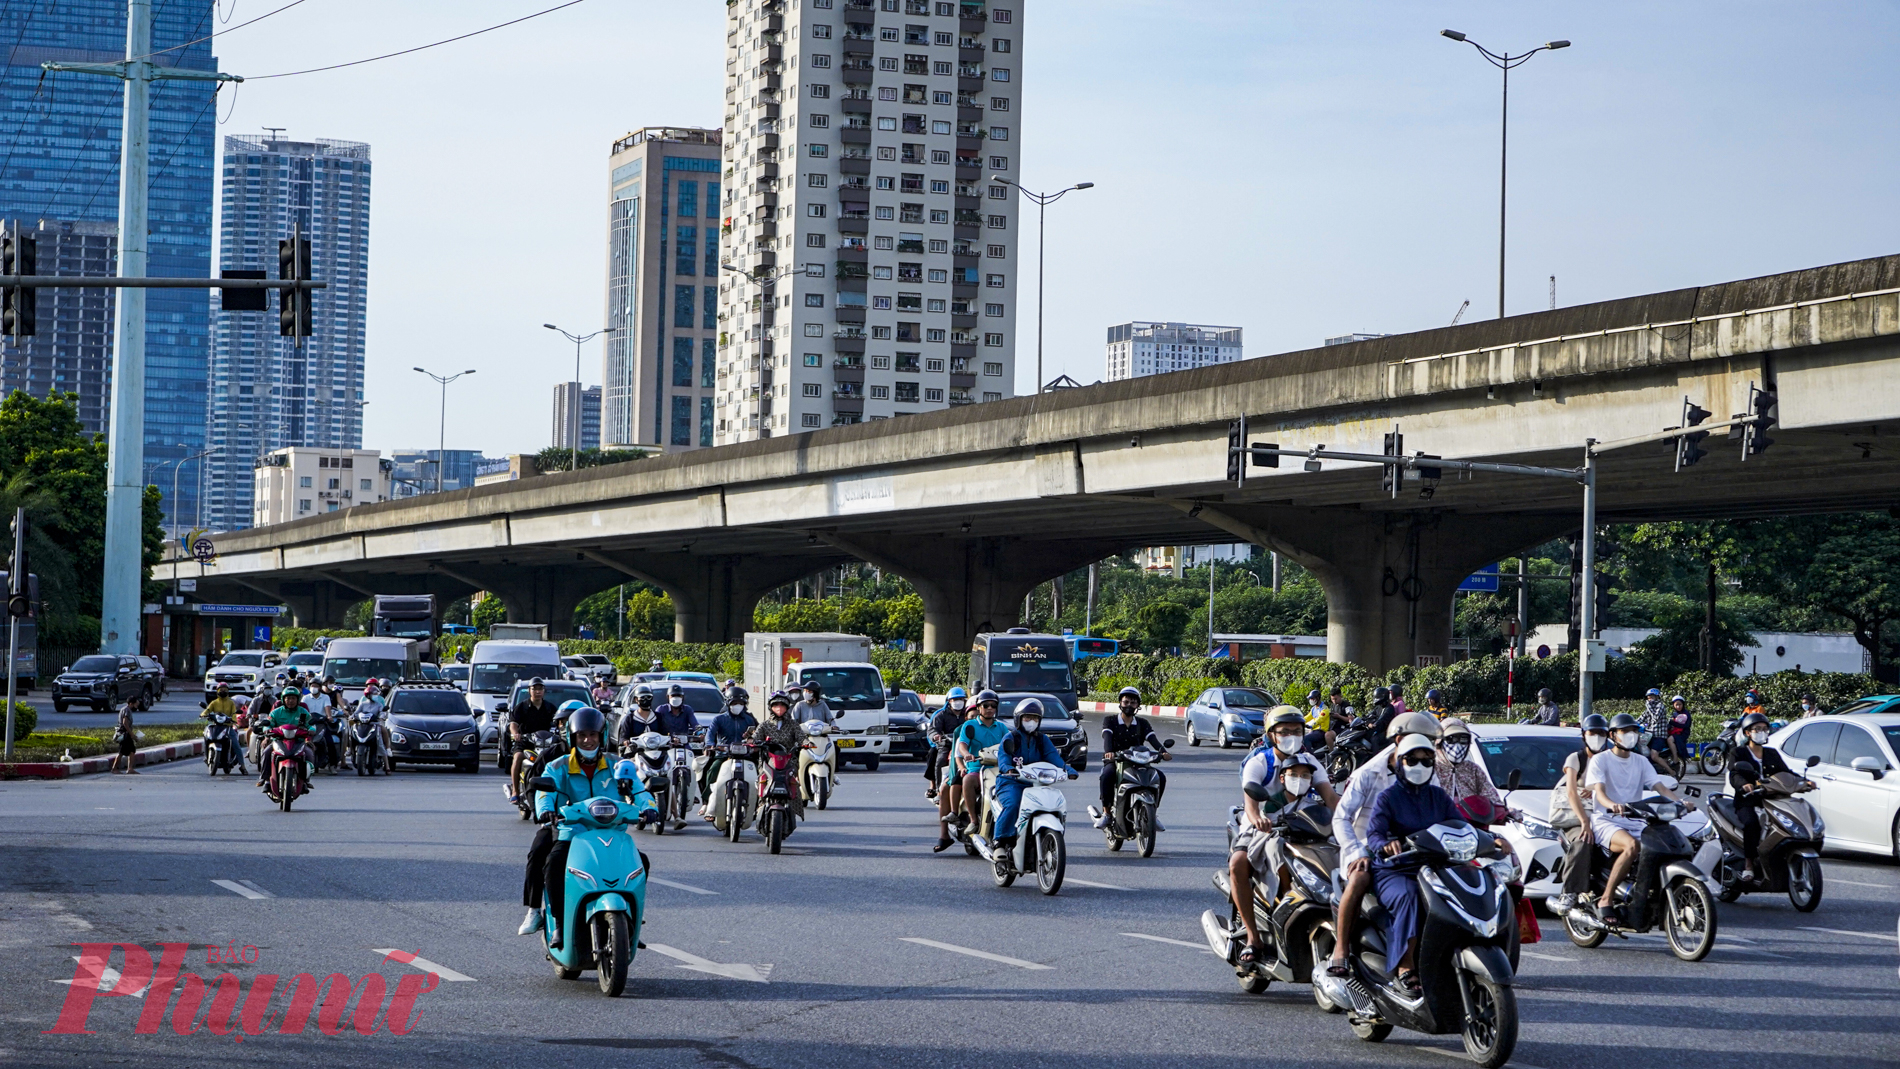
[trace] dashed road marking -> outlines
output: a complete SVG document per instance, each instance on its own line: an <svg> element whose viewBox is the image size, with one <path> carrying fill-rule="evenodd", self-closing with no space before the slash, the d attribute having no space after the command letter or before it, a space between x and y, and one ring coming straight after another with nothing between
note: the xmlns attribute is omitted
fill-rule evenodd
<svg viewBox="0 0 1900 1069"><path fill-rule="evenodd" d="M1520 949L1520 955L1547 961L1573 963L1579 959Z"/></svg>
<svg viewBox="0 0 1900 1069"><path fill-rule="evenodd" d="M910 937L900 937L901 941L930 947L1005 964L1028 970L1053 970L1052 966L924 938Z"/></svg>
<svg viewBox="0 0 1900 1069"><path fill-rule="evenodd" d="M387 961L393 961L411 966L421 972L435 974L444 982L474 982L475 978L463 974L410 952L387 948L373 948L372 952L382 956Z"/></svg>
<svg viewBox="0 0 1900 1069"><path fill-rule="evenodd" d="M1895 936L1882 933L1871 933L1810 926L1797 926L1804 930L1838 935L1853 936L1884 941L1889 941Z"/></svg>
<svg viewBox="0 0 1900 1069"><path fill-rule="evenodd" d="M100 994L115 994L117 986L123 978L119 972L109 966L100 965L97 972L88 977L53 980L56 983L70 985L77 983L88 986L95 983ZM122 994L142 998L146 990L142 987ZM71 959L80 964L83 969L86 965L86 958L74 955Z"/></svg>
<svg viewBox="0 0 1900 1069"><path fill-rule="evenodd" d="M1215 953L1204 942L1200 943L1140 933L1122 932L1123 936L1195 949L1211 955Z"/></svg>
<svg viewBox="0 0 1900 1069"><path fill-rule="evenodd" d="M648 876L648 882L662 885L700 895L711 896L717 896L719 892L656 877Z"/></svg>
<svg viewBox="0 0 1900 1069"><path fill-rule="evenodd" d="M1073 876L1065 876L1065 883L1096 888L1118 891L1130 892L1134 890L1128 887L1091 881Z"/></svg>
<svg viewBox="0 0 1900 1069"><path fill-rule="evenodd" d="M222 879L214 879L209 882L238 895L254 901L276 897L268 892L261 889L249 881L237 881Z"/></svg>

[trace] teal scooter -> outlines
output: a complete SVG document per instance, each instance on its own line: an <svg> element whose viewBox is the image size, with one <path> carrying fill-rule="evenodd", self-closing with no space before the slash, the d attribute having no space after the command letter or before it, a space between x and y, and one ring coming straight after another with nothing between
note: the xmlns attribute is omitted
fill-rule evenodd
<svg viewBox="0 0 1900 1069"><path fill-rule="evenodd" d="M643 920L647 875L645 859L632 838L631 829L660 817L650 802L639 809L631 802L638 782L630 760L618 763L614 774L625 802L597 796L559 809L556 837L569 842L560 930L564 936L562 947L548 945L550 925L544 925L542 932L546 953L560 979L576 981L587 968L595 968L600 991L608 997L618 997L623 991ZM552 792L557 785L545 775L530 782L538 790Z"/></svg>

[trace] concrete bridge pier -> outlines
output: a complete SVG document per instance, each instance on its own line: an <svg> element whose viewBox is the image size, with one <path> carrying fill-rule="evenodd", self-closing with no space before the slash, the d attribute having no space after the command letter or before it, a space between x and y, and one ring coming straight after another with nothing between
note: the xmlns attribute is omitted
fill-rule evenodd
<svg viewBox="0 0 1900 1069"><path fill-rule="evenodd" d="M291 609L294 627L329 630L344 628L346 614L352 605L364 599L365 594L327 579L314 579L305 581L289 580L275 584L277 597Z"/></svg>
<svg viewBox="0 0 1900 1069"><path fill-rule="evenodd" d="M1057 542L1033 541L1010 537L956 538L910 534L820 535L826 542L860 559L906 578L920 594L925 607L924 652L965 652L978 632L1005 629L1018 623L1024 599L1036 585L1126 549L1122 542L1095 539Z"/></svg>
<svg viewBox="0 0 1900 1069"><path fill-rule="evenodd" d="M586 558L618 572L658 586L667 593L675 609L675 642L742 642L744 632L751 629L754 611L760 599L769 591L846 559L844 555L808 556L705 555L688 552L630 554L604 551L585 552Z"/></svg>
<svg viewBox="0 0 1900 1069"><path fill-rule="evenodd" d="M1328 600L1328 659L1356 663L1376 672L1448 656L1451 637L1451 606L1456 587L1479 567L1577 530L1580 516L1552 513L1476 516L1433 510L1378 512L1342 509L1205 505L1198 518L1249 542L1277 551L1307 567L1321 582Z"/></svg>

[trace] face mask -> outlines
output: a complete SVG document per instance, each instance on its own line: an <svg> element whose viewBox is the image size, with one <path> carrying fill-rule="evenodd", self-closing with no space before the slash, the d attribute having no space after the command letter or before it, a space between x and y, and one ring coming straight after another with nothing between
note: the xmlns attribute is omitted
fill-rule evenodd
<svg viewBox="0 0 1900 1069"><path fill-rule="evenodd" d="M1454 763L1461 763L1467 759L1470 749L1470 743L1453 743L1445 745L1444 754Z"/></svg>
<svg viewBox="0 0 1900 1069"><path fill-rule="evenodd" d="M1607 748L1609 744L1607 736L1597 734L1585 735L1585 746L1592 753L1600 752Z"/></svg>
<svg viewBox="0 0 1900 1069"><path fill-rule="evenodd" d="M1298 753L1303 745L1303 737L1296 735L1288 736L1274 736L1274 746L1279 752L1290 755Z"/></svg>
<svg viewBox="0 0 1900 1069"><path fill-rule="evenodd" d="M1031 717L1025 718L1021 723L1021 730L1027 733L1034 733L1038 731L1040 726L1040 719Z"/></svg>
<svg viewBox="0 0 1900 1069"><path fill-rule="evenodd" d="M1311 778L1306 776L1288 776L1284 781L1287 797L1291 799L1303 796L1311 786Z"/></svg>
<svg viewBox="0 0 1900 1069"><path fill-rule="evenodd" d="M1434 770L1431 765L1418 766L1409 764L1403 766L1403 775L1407 782L1414 785L1422 785L1432 778Z"/></svg>
<svg viewBox="0 0 1900 1069"><path fill-rule="evenodd" d="M1758 745L1766 744L1769 736L1769 732L1762 730L1748 732L1748 736L1751 741Z"/></svg>
<svg viewBox="0 0 1900 1069"><path fill-rule="evenodd" d="M1632 731L1624 731L1617 734L1617 741L1618 745L1625 749L1634 749L1638 742L1639 737L1639 733Z"/></svg>
<svg viewBox="0 0 1900 1069"><path fill-rule="evenodd" d="M578 749L578 753L583 760L592 761L598 756L599 752L598 748L593 749Z"/></svg>
<svg viewBox="0 0 1900 1069"><path fill-rule="evenodd" d="M1811 713L1814 707L1811 704L1803 702L1800 707L1804 713Z"/></svg>
<svg viewBox="0 0 1900 1069"><path fill-rule="evenodd" d="M676 708L683 704L683 699L678 696L673 696L669 698L669 704Z"/></svg>
<svg viewBox="0 0 1900 1069"><path fill-rule="evenodd" d="M952 699L950 703L950 707L953 711L960 712L964 711L967 703L962 699Z"/></svg>

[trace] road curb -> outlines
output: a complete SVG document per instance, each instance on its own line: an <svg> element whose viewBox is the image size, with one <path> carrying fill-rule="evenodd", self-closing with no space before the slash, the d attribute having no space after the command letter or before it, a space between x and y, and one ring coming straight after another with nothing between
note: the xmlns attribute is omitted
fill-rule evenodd
<svg viewBox="0 0 1900 1069"><path fill-rule="evenodd" d="M111 755L101 755L68 762L30 762L0 763L0 779L27 778L64 779L82 775L106 772L116 759ZM134 767L168 762L203 755L205 743L201 738L147 747L135 751Z"/></svg>

